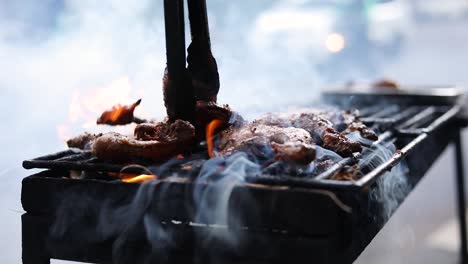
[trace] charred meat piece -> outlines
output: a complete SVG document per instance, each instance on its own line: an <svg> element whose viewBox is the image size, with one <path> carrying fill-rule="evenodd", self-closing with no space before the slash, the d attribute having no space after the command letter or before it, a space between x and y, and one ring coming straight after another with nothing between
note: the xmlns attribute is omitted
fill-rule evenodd
<svg viewBox="0 0 468 264"><path fill-rule="evenodd" d="M102 159L117 162L124 162L142 159L154 161L163 161L178 154L186 151L191 148L194 140L195 130L191 124L185 121L177 120L172 123L142 124L135 129L136 138L134 138L116 133L107 133L96 139L92 147L92 151L95 156Z"/></svg>
<svg viewBox="0 0 468 264"><path fill-rule="evenodd" d="M256 123L270 125L274 125L282 127L290 127L301 128L309 132L315 143L325 148L333 151L343 156L350 156L355 152L360 152L362 149L360 143L351 141L344 135L339 132L334 128L334 124L328 119L322 115L312 111L303 111L305 112L286 115L277 115L271 114L255 121Z"/></svg>
<svg viewBox="0 0 468 264"><path fill-rule="evenodd" d="M86 132L85 133L78 136L70 139L66 142L68 147L71 148L76 148L80 149L85 150L91 149L91 147L94 142L98 137L102 136L102 133L97 134L93 134Z"/></svg>
<svg viewBox="0 0 468 264"><path fill-rule="evenodd" d="M223 125L222 129L230 125L238 125L243 123L243 119L238 115L232 112L228 105L218 105L214 102L201 101L197 101L196 108L196 116L194 125L196 129L196 138L200 141L204 139L206 134L206 129L209 123L214 120L219 120ZM237 119L233 117L238 117Z"/></svg>
<svg viewBox="0 0 468 264"><path fill-rule="evenodd" d="M188 65L188 70L190 74L192 81L192 86L194 90L194 93L196 100L208 101L217 102L217 96L220 86L219 77L216 60L215 60L210 51L204 51L199 47L198 47L196 42L192 42L188 49L188 55L187 59Z"/></svg>
<svg viewBox="0 0 468 264"><path fill-rule="evenodd" d="M119 104L112 107L112 109L105 111L101 115L97 120L97 124L118 125L124 125L129 124L133 122L138 123L144 122L144 120L134 117L134 111L137 106L141 103L141 99L140 99L131 105L125 105L123 106Z"/></svg>
<svg viewBox="0 0 468 264"><path fill-rule="evenodd" d="M187 59L188 71L190 74L196 100L216 102L220 85L218 69L216 61L212 54L210 40L209 27L206 4L206 0L188 0L188 7L190 24L191 38L191 43L187 50L188 54Z"/></svg>
<svg viewBox="0 0 468 264"><path fill-rule="evenodd" d="M151 123L146 123L140 124L135 127L134 134L135 138L139 140L154 140L166 142L172 141L176 141L181 138L188 138L193 136L193 126L189 122L181 120L177 120L172 123L167 122Z"/></svg>
<svg viewBox="0 0 468 264"><path fill-rule="evenodd" d="M300 164L307 164L315 159L315 148L310 144L303 143L299 142L288 142L281 144L272 141L271 145L276 154L277 159L282 160L289 162L294 162Z"/></svg>
<svg viewBox="0 0 468 264"><path fill-rule="evenodd" d="M358 131L361 137L370 140L374 141L378 139L377 134L371 129L361 122L359 118L359 110L346 110L344 111L323 111L317 114L329 119L332 122L335 129L345 135L349 134L353 132Z"/></svg>
<svg viewBox="0 0 468 264"><path fill-rule="evenodd" d="M282 127L251 123L239 128L230 128L222 132L217 148L221 155L230 155L238 151L243 151L262 159L268 160L272 157L282 160L292 161L303 164L309 164L315 157L315 149L312 144L312 139L308 132L299 128L288 127L286 128Z"/></svg>

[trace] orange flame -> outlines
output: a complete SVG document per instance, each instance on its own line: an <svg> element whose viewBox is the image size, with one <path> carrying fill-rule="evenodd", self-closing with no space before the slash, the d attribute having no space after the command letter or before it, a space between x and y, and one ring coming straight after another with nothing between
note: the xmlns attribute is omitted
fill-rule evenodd
<svg viewBox="0 0 468 264"><path fill-rule="evenodd" d="M140 183L148 181L155 179L156 179L156 175L148 174L142 174L137 176L124 178L123 177L122 181L128 183Z"/></svg>
<svg viewBox="0 0 468 264"><path fill-rule="evenodd" d="M210 158L213 158L215 155L213 151L214 144L213 139L213 137L217 129L223 125L224 123L223 121L218 119L214 119L207 125L206 132L206 139L208 151L208 154Z"/></svg>
<svg viewBox="0 0 468 264"><path fill-rule="evenodd" d="M132 122L134 118L133 113L136 107L140 104L141 100L141 99L131 105L120 105L120 104L113 106L111 110L106 110L108 111L103 112L99 119L97 120L97 124L121 125L123 125L128 124Z"/></svg>

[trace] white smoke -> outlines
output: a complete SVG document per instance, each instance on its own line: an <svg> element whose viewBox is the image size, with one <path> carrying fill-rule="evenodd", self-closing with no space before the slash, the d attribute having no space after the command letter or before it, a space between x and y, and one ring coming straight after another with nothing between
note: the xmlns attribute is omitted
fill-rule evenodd
<svg viewBox="0 0 468 264"><path fill-rule="evenodd" d="M135 1L116 0L108 1L76 0L48 0L39 2L30 0L12 1L14 0L0 1L0 69L2 73L0 85L16 96L25 104L36 104L38 99L49 100L49 104L44 107L50 111L66 111L74 91L78 89L82 92L104 86L126 75L135 91L129 96L138 97L143 96L144 107L156 118L162 118L165 114L162 97L161 80L166 61L162 1L139 0ZM310 59L305 56L288 56L288 51L275 49L269 46L263 49L252 50L250 35L255 26L256 17L271 6L265 3L249 4L255 11L247 17L243 16L243 10L236 4L221 5L218 1L208 1L214 55L218 61L221 81L220 101L231 105L242 112L274 105L292 103L317 98L317 77L314 70L310 68ZM189 44L189 27L186 27L187 45ZM107 102L111 105L118 102ZM58 103L57 98L63 98Z"/></svg>
<svg viewBox="0 0 468 264"><path fill-rule="evenodd" d="M116 80L127 78L133 89L128 95L134 99L143 97L143 105L152 116L160 119L165 115L161 87L161 80L166 61L162 1L142 0L133 1L123 0L96 1L92 0L8 0L0 2L0 82L1 92L14 97L28 109L15 110L15 117L23 123L12 123L20 131L17 137L29 138L21 133L30 134L29 126L43 121L43 126L58 125L67 119L67 110L77 89L84 95L97 87L105 87ZM223 2L216 10L209 7L218 2L208 0L208 4L212 33L213 52L218 62L222 88L218 97L221 103L227 103L242 114L274 109L277 105L307 103L317 98L320 81L311 62L313 58L271 45L255 50L249 37L255 26L255 18L264 10L256 9L257 14L246 14L245 6L255 7L255 3L247 1L242 4ZM103 238L117 234L128 225L130 229L142 220L148 241L168 240L148 210L148 204L156 187L144 184L133 202L120 205L120 210L95 212L101 216L96 226L108 228L101 230ZM194 192L194 199L198 201L198 221L212 216L220 223L227 225L227 208L231 192L235 183L243 180L247 170L256 170L258 166L239 155L231 159L222 174L235 176L213 179L215 172L204 170L199 180L211 180L216 182L215 187L223 186L225 180L232 180L218 196L219 200L212 204L204 198L207 190ZM2 94L0 98L2 106L11 106ZM63 234L64 225L58 222L57 234ZM73 207L62 212L86 212ZM84 203L93 204L95 197L84 197L92 200ZM83 197L71 197L72 201L80 201ZM57 219L66 221L72 215ZM208 170L209 162L203 167ZM107 102L111 105L120 102ZM230 240L236 237L225 236ZM125 239L126 232L120 238Z"/></svg>

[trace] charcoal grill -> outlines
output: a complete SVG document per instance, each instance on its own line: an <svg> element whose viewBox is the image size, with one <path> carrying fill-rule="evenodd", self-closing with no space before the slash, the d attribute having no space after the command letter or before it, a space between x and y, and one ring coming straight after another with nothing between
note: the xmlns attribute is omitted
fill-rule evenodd
<svg viewBox="0 0 468 264"><path fill-rule="evenodd" d="M221 258L223 262L249 261L254 263L287 261L325 263L350 263L356 259L388 219L377 217L383 209L380 203L370 198L372 191L379 187L378 180L398 163L405 162L408 167L407 176L412 189L450 142L455 143L457 174L457 199L460 219L462 248L461 253L463 263L466 263L466 232L463 167L460 132L466 121L462 116L461 93L431 94L428 89L422 98L420 94L380 94L375 97L383 100L372 106L366 101L370 94L361 97L353 95L353 105L361 107L362 120L369 125L376 125L382 129L378 141L394 143L399 151L355 182L331 180L331 176L344 166L357 164L360 154L342 160L314 178L300 178L291 176L251 175L234 186L228 202L228 216L235 215L236 222L229 217L226 225L214 219L196 220L196 204L193 198L193 189L203 190L215 199L216 188L207 183L194 183L190 177L162 177L153 183L155 188L148 207L165 231L171 234L174 242L164 250L164 259L154 256L160 261L179 262L209 261L214 256ZM82 198L80 207L94 208L111 197L118 201L132 201L141 184L130 184L104 178L84 179L63 178L73 170L93 172L119 172L125 165L110 164L92 157L88 151L69 150L23 162L25 169L37 168L50 169L24 178L22 190L22 204L27 213L23 215L23 263L48 263L50 258L95 262L111 262L115 236L102 239L82 240L80 235L57 238L48 236L53 221L70 197L93 197L92 201ZM204 235L217 229L231 230L239 235L239 243L234 245L215 238L207 242ZM141 237L131 241L128 246L131 263L138 263L138 258L151 251ZM351 93L333 91L324 94L324 100L346 107ZM128 172L142 173L139 168L135 167ZM159 195L159 190L165 190L165 195ZM424 152L424 162L420 161Z"/></svg>

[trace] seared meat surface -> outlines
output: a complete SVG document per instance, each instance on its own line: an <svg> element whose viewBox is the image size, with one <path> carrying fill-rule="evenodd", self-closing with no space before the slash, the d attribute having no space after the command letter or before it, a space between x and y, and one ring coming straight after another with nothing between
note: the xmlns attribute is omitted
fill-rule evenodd
<svg viewBox="0 0 468 264"><path fill-rule="evenodd" d="M219 142L217 149L221 155L229 155L239 151L243 151L263 159L268 159L272 156L282 160L292 161L303 164L310 163L315 157L315 149L312 144L312 139L309 133L303 129L291 127L283 127L261 124L251 123L238 128L229 128L221 133Z"/></svg>
<svg viewBox="0 0 468 264"><path fill-rule="evenodd" d="M346 135L356 131L358 131L361 137L370 140L374 141L378 139L377 134L360 121L359 116L359 110L346 110L344 111L322 111L318 114L329 120L333 123L333 127L338 131Z"/></svg>
<svg viewBox="0 0 468 264"><path fill-rule="evenodd" d="M345 135L345 133L341 133L335 128L335 124L325 115L320 112L310 111L302 111L298 113L286 114L281 115L271 114L265 116L253 122L254 123L284 127L293 127L305 129L309 133L316 144L333 151L342 156L349 156L355 152L360 152L362 148L360 143L349 140Z"/></svg>
<svg viewBox="0 0 468 264"><path fill-rule="evenodd" d="M143 159L154 161L163 161L182 152L186 151L190 149L194 140L195 134L195 128L187 121L177 120L172 123L140 124L135 130L135 138L115 133L107 133L96 139L92 147L92 151L95 156L102 159L118 162L122 162L134 160Z"/></svg>
<svg viewBox="0 0 468 264"><path fill-rule="evenodd" d="M292 125L295 127L299 127L304 129L309 132L312 137L316 143L339 154L343 156L349 156L355 152L360 152L362 149L360 143L351 141L342 134L337 131L331 121L320 115L312 113L302 113L292 118Z"/></svg>
<svg viewBox="0 0 468 264"><path fill-rule="evenodd" d="M232 110L230 109L228 105L221 105L223 106L218 105L214 102L201 101L197 101L196 107L196 111L195 115L196 115L195 121L196 135L197 139L201 141L205 139L206 129L207 125L212 121L216 119L221 121L226 126L231 123L230 121L233 114ZM237 122L243 122L243 120L237 120Z"/></svg>
<svg viewBox="0 0 468 264"><path fill-rule="evenodd" d="M85 150L90 149L96 138L102 136L102 133L97 134L93 134L86 132L85 133L78 136L70 139L66 142L68 147L71 148L76 148Z"/></svg>

